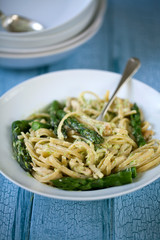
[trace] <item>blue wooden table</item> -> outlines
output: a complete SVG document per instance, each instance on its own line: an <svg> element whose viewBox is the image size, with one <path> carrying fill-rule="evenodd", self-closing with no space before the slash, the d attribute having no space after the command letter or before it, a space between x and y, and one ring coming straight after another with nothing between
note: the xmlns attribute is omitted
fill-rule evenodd
<svg viewBox="0 0 160 240"><path fill-rule="evenodd" d="M138 191L133 193L112 199L107 200L80 202L57 200L48 198L26 191L9 181L4 177L0 175L0 240L101 240L160 240L160 179ZM138 57L142 63L142 67L136 75L136 78L143 82L160 91L160 1L156 0L110 0L103 24L99 32L92 39L75 51L72 55L58 63L52 65L30 70L13 70L0 68L0 96L9 89L19 83L31 77L53 71L68 69L83 68L109 70L109 71L122 72L128 58L132 56Z"/></svg>

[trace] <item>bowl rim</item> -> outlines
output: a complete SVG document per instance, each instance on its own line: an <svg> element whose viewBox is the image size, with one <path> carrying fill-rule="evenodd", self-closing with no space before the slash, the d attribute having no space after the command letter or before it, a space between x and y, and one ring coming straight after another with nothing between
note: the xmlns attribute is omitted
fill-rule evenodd
<svg viewBox="0 0 160 240"><path fill-rule="evenodd" d="M0 58L8 59L6 58L15 59L24 59L35 58L52 56L58 54L64 53L71 50L76 48L84 43L94 36L97 32L101 26L106 8L106 0L99 0L99 5L96 14L95 18L93 20L86 29L79 34L72 38L57 45L50 46L52 47L46 51L39 52L35 53L26 53L22 54L18 53L6 53L0 52Z"/></svg>
<svg viewBox="0 0 160 240"><path fill-rule="evenodd" d="M31 188L25 187L19 183L13 180L9 177L0 169L0 172L8 179L13 182L17 185L29 191L31 191L37 194L52 198L67 200L81 201L96 200L107 199L115 197L125 195L123 194L131 193L140 189L151 183L156 180L160 177L160 170L158 174L154 175L152 173L153 177L151 179L138 186L133 182L132 184L133 188L131 189L129 188L120 193L119 192L110 194L107 198L104 194L101 196L95 196L91 198L89 195L83 196L82 197L78 195L77 198L75 195L73 198L72 194L69 196L53 195L46 193L44 193L34 190L29 189ZM35 82L40 80L38 79L43 79L44 82L44 77L46 78L56 74L68 74L72 73L77 74L80 72L85 74L91 72L94 74L98 73L99 74L109 74L115 77L118 79L120 78L121 74L116 73L107 71L90 69L73 69L71 70L64 70L60 71L52 72L38 76L33 77L15 86L9 90L0 97L0 102L2 99L2 101L6 99L8 94L11 94L16 90L22 87L29 85L35 81ZM133 80L134 82L139 85L142 89L147 87L149 89L159 94L159 92L155 90L155 89L144 83L138 80L134 79ZM102 194L104 191L104 189L100 190L87 191L89 192L87 193L94 192ZM121 186L117 188L119 188L120 190ZM115 189L118 187L113 187ZM65 192L62 189L63 193ZM132 186L129 184L128 184L128 185Z"/></svg>
<svg viewBox="0 0 160 240"><path fill-rule="evenodd" d="M56 34L61 34L65 31L69 29L69 30L73 28L74 29L77 25L77 24L81 22L81 19L78 19L78 20L74 22L75 23L69 26L63 28L65 29L61 29L58 31L54 32L50 34L43 34L39 35L39 33L42 31L34 32L33 31L34 35L35 36L31 37L27 35L26 37L22 38L18 35L22 33L15 34L17 35L15 37L11 36L12 37L8 37L1 35L0 36L0 42L1 40L5 41L6 40L11 42L13 41L17 41L17 43L24 42L22 41L27 42L38 41L40 38L40 40L44 40L50 38L50 39L54 38ZM95 2L95 0L91 0L93 1L92 6L93 7L95 7L95 10L94 8L92 13L94 16L94 11L96 10L96 6L98 2ZM82 20L84 20L83 16L82 15ZM31 33L33 32L28 32L28 34ZM93 10L91 9L90 9L88 10ZM12 34L14 34L13 32ZM92 19L92 16L91 17Z"/></svg>
<svg viewBox="0 0 160 240"><path fill-rule="evenodd" d="M90 24L91 23L93 22L95 15L95 13L98 7L98 2L94 2L94 3L88 14L86 18L84 18L76 24L69 28L65 28L64 31L61 31L56 34L41 36L37 36L33 38L27 38L23 39L17 38L9 38L9 40L5 39L4 39L0 35L0 40L1 44L0 49L0 53L17 54L35 54L33 53L48 51L59 48L64 45L69 44L70 40L74 38L82 32L86 30ZM18 46L18 48L13 46ZM8 47L8 46L12 46L13 47ZM37 43L38 40L38 45ZM12 45L9 44L11 43Z"/></svg>
<svg viewBox="0 0 160 240"><path fill-rule="evenodd" d="M71 23L71 25L80 18L83 13L90 7L95 0L88 0L88 2L86 6L75 16L73 17L69 20L64 23L61 24L54 28L55 31L60 31L64 29L70 25ZM17 36L21 37L22 35L22 37L29 36L33 36L38 34L36 33L45 33L49 32L53 30L53 28L49 28L45 29L41 31L37 32L33 32L19 33L13 33L5 32L1 31L1 35L5 37L5 36L7 37L11 36L9 37L19 37Z"/></svg>

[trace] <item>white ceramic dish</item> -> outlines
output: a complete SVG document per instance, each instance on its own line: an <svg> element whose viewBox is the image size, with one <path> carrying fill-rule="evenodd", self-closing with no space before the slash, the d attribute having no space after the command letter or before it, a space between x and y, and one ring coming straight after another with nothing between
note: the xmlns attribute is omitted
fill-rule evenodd
<svg viewBox="0 0 160 240"><path fill-rule="evenodd" d="M46 29L38 33L41 34L46 34L50 32L58 31L64 28L68 28L76 19L80 17L83 13L89 6L92 2L92 0L83 0L79 1L71 0L33 0L35 1L30 0L26 1L22 0L14 0L14 3L11 3L10 0L0 0L1 10L7 15L16 13L22 15L39 22L43 24L44 25ZM26 33L18 33L18 37L21 38L19 37L33 36L37 34L36 32L30 32ZM0 34L4 36L17 37L17 33L12 33L4 32L4 31Z"/></svg>
<svg viewBox="0 0 160 240"><path fill-rule="evenodd" d="M65 191L48 186L39 182L33 178L29 177L25 172L12 157L11 138L11 130L10 128L12 121L19 119L23 119L32 113L48 104L55 99L59 100L64 99L69 96L78 96L82 90L91 90L103 97L107 89L112 93L120 78L120 75L115 73L95 70L69 70L67 71L63 71L46 74L31 79L11 89L0 98L0 114L1 118L0 131L0 143L1 141L0 150L1 157L0 160L0 169L3 175L16 184L21 187L35 193L54 198L70 200L95 200L111 198L132 192L142 188L160 177L160 165L155 168L144 173L138 176L132 184L100 190L79 192L69 191ZM160 118L160 94L152 88L137 80L133 80L122 88L118 96L129 99L130 101L135 102L141 107L144 112L145 119L147 119L152 125L156 134L154 137L160 139L160 122L158 121ZM148 96L153 96L149 98Z"/></svg>
<svg viewBox="0 0 160 240"><path fill-rule="evenodd" d="M97 9L95 17L87 28L79 34L71 39L68 40L63 43L59 44L58 47L54 45L53 46L51 45L47 51L43 51L32 53L4 53L0 52L0 66L12 68L30 68L37 67L50 64L56 62L69 55L73 50L81 45L91 38L99 29L102 23L106 7L106 1L104 0L100 0Z"/></svg>
<svg viewBox="0 0 160 240"><path fill-rule="evenodd" d="M58 44L72 38L82 31L91 21L95 13L98 4L98 0L92 0L91 4L90 4L80 16L76 18L76 20L72 22L69 26L65 27L59 31L55 31L49 34L46 34L45 31L41 32L41 36L38 31L36 35L35 33L34 36L27 36L22 38L18 36L14 38L10 36L8 37L1 35L0 36L0 52L17 53L35 52L40 50L41 47L44 52L45 48L49 46L54 44Z"/></svg>

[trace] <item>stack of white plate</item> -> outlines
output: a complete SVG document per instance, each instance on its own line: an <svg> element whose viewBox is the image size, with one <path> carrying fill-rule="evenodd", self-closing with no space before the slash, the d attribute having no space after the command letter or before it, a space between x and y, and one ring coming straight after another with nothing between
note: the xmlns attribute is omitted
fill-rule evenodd
<svg viewBox="0 0 160 240"><path fill-rule="evenodd" d="M39 66L50 64L59 60L66 56L76 48L81 45L93 36L97 32L101 25L106 7L106 0L83 0L79 1L71 0L29 0L24 2L23 0L14 0L14 4L9 1L11 0L1 0L1 9L6 15L17 14L33 19L41 24L45 27L44 30L34 32L18 33L12 33L4 31L1 27L0 32L0 65L5 67L20 68L38 67Z"/></svg>

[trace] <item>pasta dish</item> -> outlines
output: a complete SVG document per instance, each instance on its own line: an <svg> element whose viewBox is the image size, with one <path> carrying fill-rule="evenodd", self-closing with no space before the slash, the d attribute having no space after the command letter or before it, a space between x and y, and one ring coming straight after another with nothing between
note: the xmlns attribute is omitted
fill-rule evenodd
<svg viewBox="0 0 160 240"><path fill-rule="evenodd" d="M93 92L88 91L84 91L77 97L71 97L63 102L54 101L42 111L33 114L25 120L19 120L12 123L12 139L14 156L24 170L28 172L36 179L40 182L67 190L84 190L97 189L126 184L131 182L138 172L144 172L154 167L160 163L160 141L152 138L154 133L149 123L143 119L143 114L137 105L132 103L128 100L117 97L106 114L103 121L96 120L102 110L103 106L109 99L109 91L107 91L103 99Z"/></svg>

